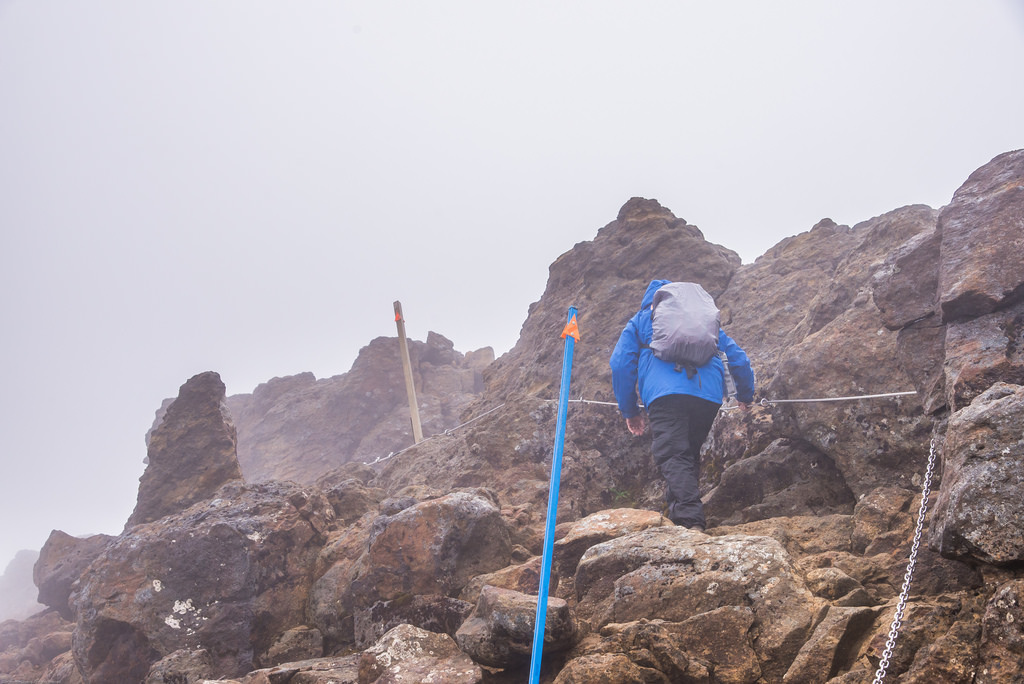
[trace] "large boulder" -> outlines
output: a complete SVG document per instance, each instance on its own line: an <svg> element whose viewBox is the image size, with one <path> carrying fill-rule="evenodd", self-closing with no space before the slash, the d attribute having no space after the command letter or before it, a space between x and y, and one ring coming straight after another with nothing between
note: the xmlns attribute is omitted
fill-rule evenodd
<svg viewBox="0 0 1024 684"><path fill-rule="evenodd" d="M252 671L240 680L223 680L225 684L361 684L365 681L359 679L361 653L345 654L347 655L302 660L289 662L268 668L264 668Z"/></svg>
<svg viewBox="0 0 1024 684"><path fill-rule="evenodd" d="M602 542L653 527L672 525L671 521L659 512L626 508L628 509L612 509L592 514L572 524L565 535L553 543L552 564L553 571L558 584L559 596L568 597L572 592L573 582L579 560L590 547Z"/></svg>
<svg viewBox="0 0 1024 684"><path fill-rule="evenodd" d="M136 507L126 523L126 529L180 512L197 502L208 500L225 483L243 478L236 454L236 432L225 401L225 386L217 372L205 372L192 377L180 389L177 399L168 407L161 423L149 436L148 464L141 478Z"/></svg>
<svg viewBox="0 0 1024 684"><path fill-rule="evenodd" d="M231 483L218 490L217 497L156 521L135 526L110 543L84 574L70 597L77 619L74 642L75 658L88 682L141 681L154 662L179 650L207 649L213 663L210 678L240 675L252 669L281 634L304 623L306 603L315 560L335 514L323 495L290 482L250 486Z"/></svg>
<svg viewBox="0 0 1024 684"><path fill-rule="evenodd" d="M455 634L455 639L461 649L472 657L474 661L488 666L502 668L522 666L529 662L532 651L538 604L538 596L485 585L473 611ZM570 646L576 633L576 623L566 601L550 596L546 607L543 651L545 655L564 650Z"/></svg>
<svg viewBox="0 0 1024 684"><path fill-rule="evenodd" d="M450 636L431 632L409 625L399 625L380 638L378 642L361 653L359 665L359 684L420 684L431 681L459 684L477 684L485 680L483 670L461 651Z"/></svg>
<svg viewBox="0 0 1024 684"><path fill-rule="evenodd" d="M752 264L741 266L719 301L726 313L722 326L745 348L754 366L760 395L768 400L822 399L915 390L923 395L883 400L773 404L770 421L741 412L720 415L706 458L714 467L705 470L707 490L714 486L728 465L762 450L779 436L804 441L831 459L855 497L882 485L910 483L920 467L921 443L926 442L933 424L920 410L925 400L934 411L935 382L941 357L921 355L922 339L927 338L931 352L940 338L933 327L906 333L900 324L925 326L936 297L925 282L888 291L880 282L898 267L889 260L902 246L926 272L927 252L918 253L936 231L936 211L915 204L889 212L849 228L825 219L808 232L783 241ZM873 297L879 291L884 312Z"/></svg>
<svg viewBox="0 0 1024 684"><path fill-rule="evenodd" d="M335 539L333 545L347 550L322 563L324 570L311 591L310 612L316 625L328 640L329 647L376 635L370 625L400 616L410 619L417 617L436 624L451 624L451 612L466 614L459 605L443 598L456 599L469 581L476 576L500 569L510 564L512 550L507 525L491 495L483 489L479 493L459 492L411 505L390 515L380 515L369 530L358 528ZM415 605L425 610L408 610L415 597L438 597L427 600L420 598Z"/></svg>
<svg viewBox="0 0 1024 684"><path fill-rule="evenodd" d="M988 563L1007 564L1024 560L1024 533L1019 522L1024 515L1024 501L1020 495L1024 482L1024 462L1020 457L1024 441L1024 386L998 383L950 418L943 449L943 477L930 532L930 545L944 555L954 557L969 556Z"/></svg>
<svg viewBox="0 0 1024 684"><path fill-rule="evenodd" d="M579 617L596 630L607 624L649 619L679 622L732 605L752 609L751 645L763 666L763 674L768 681L776 681L783 675L811 631L815 614L823 603L809 592L781 544L771 538L734 535L712 537L680 527L656 527L595 545L586 552L579 563L575 581Z"/></svg>
<svg viewBox="0 0 1024 684"><path fill-rule="evenodd" d="M33 579L39 591L39 602L58 610L65 619L73 620L69 599L73 584L114 537L107 535L95 535L84 538L73 537L59 530L53 530L41 550L33 571Z"/></svg>
<svg viewBox="0 0 1024 684"><path fill-rule="evenodd" d="M402 595L434 594L456 596L470 579L477 575L504 567L510 561L511 547L505 522L493 500L485 496L467 492L457 492L440 498L421 503L375 521L375 528L350 590L357 605L368 607L380 600L389 600Z"/></svg>
<svg viewBox="0 0 1024 684"><path fill-rule="evenodd" d="M555 682L665 682L689 684L704 684L711 682L750 684L771 680L762 678L762 669L752 643L753 610L745 606L725 606L678 622L644 619L622 623L612 623L586 638L567 654L568 662ZM602 664L609 668L602 672Z"/></svg>
<svg viewBox="0 0 1024 684"><path fill-rule="evenodd" d="M590 635L567 654L567 661L555 680L555 684L579 684L633 682L668 684L705 684L710 681L710 663L686 651L681 638L683 629L681 623L672 623L659 620L641 620L632 622L611 624L601 629L599 634ZM729 640L734 643L737 636L735 623ZM746 638L746 628L739 628L740 638ZM721 646L721 643L709 642L710 647Z"/></svg>
<svg viewBox="0 0 1024 684"><path fill-rule="evenodd" d="M402 595L394 599L378 601L368 608L357 611L353 617L354 639L357 646L365 646L375 642L388 631L401 624L410 624L430 631L448 635L454 638L457 631L473 610L473 604L463 600L441 595Z"/></svg>

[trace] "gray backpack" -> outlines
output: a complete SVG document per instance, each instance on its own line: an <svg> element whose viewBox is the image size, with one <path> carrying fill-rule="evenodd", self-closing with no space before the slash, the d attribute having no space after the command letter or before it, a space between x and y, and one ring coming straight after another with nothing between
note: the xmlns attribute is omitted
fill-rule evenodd
<svg viewBox="0 0 1024 684"><path fill-rule="evenodd" d="M673 282L664 285L656 291L653 299L652 312L653 337L649 346L657 358L675 364L677 372L685 368L690 379L695 375L697 367L705 365L718 351L718 338L720 326L720 313L711 296L699 284L690 282Z"/></svg>

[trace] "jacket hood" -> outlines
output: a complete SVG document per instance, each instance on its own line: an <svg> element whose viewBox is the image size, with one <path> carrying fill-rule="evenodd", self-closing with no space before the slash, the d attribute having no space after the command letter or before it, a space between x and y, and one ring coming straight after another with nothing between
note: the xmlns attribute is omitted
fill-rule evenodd
<svg viewBox="0 0 1024 684"><path fill-rule="evenodd" d="M648 286L643 297L642 302L641 309L648 309L653 303L654 293L663 286L671 282L670 280L652 280Z"/></svg>

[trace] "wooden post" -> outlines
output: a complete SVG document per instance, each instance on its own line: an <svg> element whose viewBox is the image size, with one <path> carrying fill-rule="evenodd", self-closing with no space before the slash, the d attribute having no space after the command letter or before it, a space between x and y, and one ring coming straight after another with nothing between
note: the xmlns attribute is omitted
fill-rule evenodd
<svg viewBox="0 0 1024 684"><path fill-rule="evenodd" d="M423 441L422 429L420 419L406 335L404 318L400 301L394 301L395 319L399 337L400 353L405 379L415 444Z"/></svg>

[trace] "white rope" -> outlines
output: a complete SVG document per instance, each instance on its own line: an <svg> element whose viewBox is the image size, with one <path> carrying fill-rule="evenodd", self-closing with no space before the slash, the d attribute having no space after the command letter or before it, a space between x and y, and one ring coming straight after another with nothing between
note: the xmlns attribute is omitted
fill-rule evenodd
<svg viewBox="0 0 1024 684"><path fill-rule="evenodd" d="M504 407L506 403L503 403L459 425L444 431L443 435L451 435L451 433L476 421Z"/></svg>
<svg viewBox="0 0 1024 684"><path fill-rule="evenodd" d="M915 390L889 393L841 397L794 399L761 400L759 405L764 406L772 404L818 402L829 402L892 397L918 394ZM448 429L442 433L433 435L417 443L396 452L392 452L384 457L377 457L373 462L364 462L364 465L373 465L388 460L405 452L425 442L440 436L451 436L453 432L462 428L504 407L507 404L503 403L461 424ZM617 402L610 402L580 399L568 399L570 403L588 404L606 406L617 406ZM737 410L738 405L723 405L720 410L725 411ZM540 401L548 403L556 402L556 399L540 399ZM641 403L640 408L645 408Z"/></svg>
<svg viewBox="0 0 1024 684"><path fill-rule="evenodd" d="M591 400L586 400L582 398L576 399L569 399L568 403L576 403L600 405L613 406L617 406L617 403L613 402L607 402ZM556 399L542 399L540 400L546 403L553 403L559 401Z"/></svg>
<svg viewBox="0 0 1024 684"><path fill-rule="evenodd" d="M431 435L417 443L396 452L392 452L383 457L377 457L373 462L364 462L363 465L373 465L390 459L433 439L443 436L451 436L453 432L470 424L504 407L507 404L503 403L461 424L445 430L443 433Z"/></svg>
<svg viewBox="0 0 1024 684"><path fill-rule="evenodd" d="M778 399L774 400L762 399L759 405L766 406L770 404L793 403L820 402L830 402L880 398L911 395L917 394L917 391L903 391L897 392L877 394L839 397L814 398L792 399Z"/></svg>

